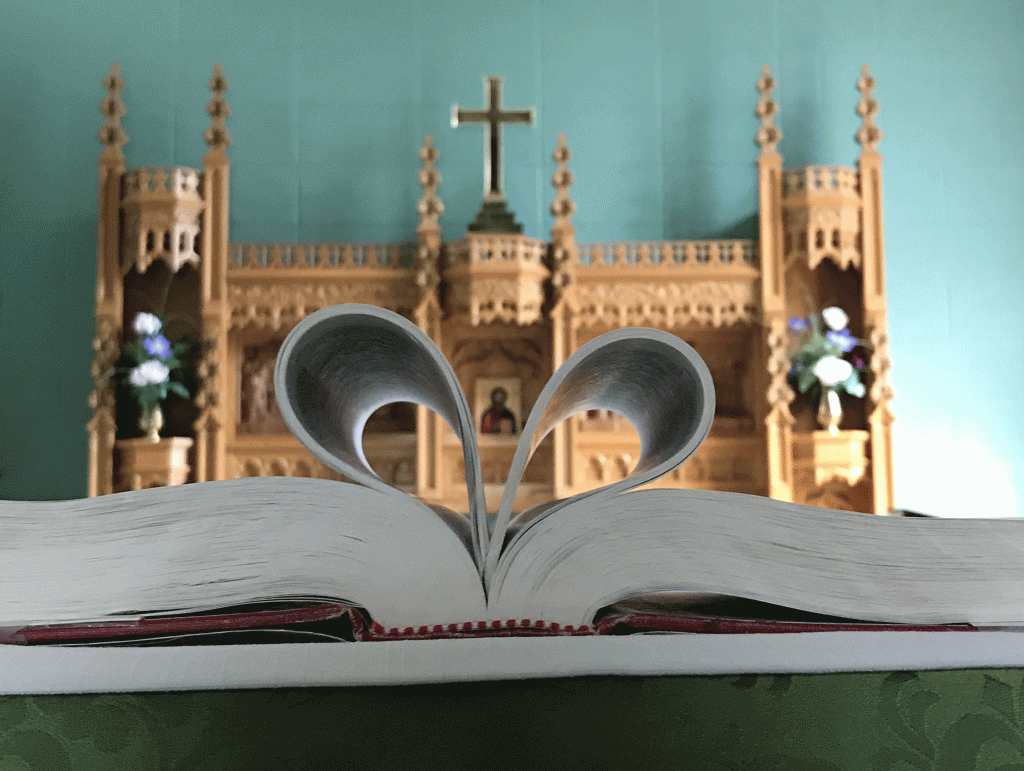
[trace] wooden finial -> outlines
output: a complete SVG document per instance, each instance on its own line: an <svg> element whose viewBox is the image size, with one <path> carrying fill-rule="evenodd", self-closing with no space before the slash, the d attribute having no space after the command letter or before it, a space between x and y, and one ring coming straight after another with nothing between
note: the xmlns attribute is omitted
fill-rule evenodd
<svg viewBox="0 0 1024 771"><path fill-rule="evenodd" d="M774 125L774 118L778 111L777 102L770 96L776 85L770 73L769 64L764 64L762 70L762 74L757 83L757 88L761 95L754 114L761 120L761 124L755 136L755 142L761 149L761 155L776 153L776 146L781 139L783 135L780 129Z"/></svg>
<svg viewBox="0 0 1024 771"><path fill-rule="evenodd" d="M437 193L441 180L441 175L434 166L440 154L434 146L432 135L428 134L424 138L423 145L419 152L423 167L419 175L419 183L423 189L423 195L417 205L417 209L421 215L421 222L418 229L439 228L438 218L444 211L444 206Z"/></svg>
<svg viewBox="0 0 1024 771"><path fill-rule="evenodd" d="M565 134L561 133L558 137L557 145L552 155L557 164L557 168L552 177L552 184L556 191L556 196L549 209L555 218L552 231L573 232L571 217L576 209L575 202L568 196L568 191L574 182L574 178L567 165L568 161L571 157L571 152L567 146Z"/></svg>
<svg viewBox="0 0 1024 771"><path fill-rule="evenodd" d="M208 102L207 111L213 122L204 134L204 138L212 153L224 154L225 150L231 143L231 136L226 127L225 121L230 115L230 109L224 96L228 90L228 84L226 79L223 75L222 66L218 63L213 66L213 74L208 83L210 89L214 97Z"/></svg>
<svg viewBox="0 0 1024 771"><path fill-rule="evenodd" d="M421 220L417 230L419 244L416 269L416 282L421 291L421 299L432 297L436 298L435 292L440 282L438 263L441 247L441 229L439 223L439 217L444 211L443 203L437 193L442 177L435 167L440 152L434 147L432 135L426 134L419 153L423 166L419 174L419 182L423 190L423 194L416 207L421 216Z"/></svg>
<svg viewBox="0 0 1024 771"><path fill-rule="evenodd" d="M110 71L103 79L103 85L108 91L107 97L100 102L100 112L106 116L106 122L99 132L98 136L99 140L104 146L104 155L123 158L121 148L128 141L128 137L120 124L120 119L126 112L126 108L120 97L120 93L124 87L124 82L120 75L120 69L118 63L112 63Z"/></svg>
<svg viewBox="0 0 1024 771"><path fill-rule="evenodd" d="M575 231L571 218L576 209L575 202L568 196L568 191L574 182L574 178L567 165L572 153L567 146L565 134L559 133L557 144L552 156L558 165L552 177L552 184L556 191L556 196L551 205L550 210L555 219L551 229L553 250L553 260L551 282L553 292L551 300L556 304L560 302L572 280L570 265L576 258Z"/></svg>
<svg viewBox="0 0 1024 771"><path fill-rule="evenodd" d="M874 123L875 116L879 113L879 105L872 95L876 82L870 72L869 64L862 65L861 76L857 82L857 87L861 94L861 98L857 106L857 112L862 118L862 124L855 135L856 141L861 144L862 152L877 152L877 144L882 137L882 132Z"/></svg>

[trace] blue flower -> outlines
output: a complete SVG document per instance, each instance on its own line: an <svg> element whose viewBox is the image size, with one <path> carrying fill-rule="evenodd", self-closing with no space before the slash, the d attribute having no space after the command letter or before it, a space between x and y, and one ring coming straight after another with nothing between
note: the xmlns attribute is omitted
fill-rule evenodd
<svg viewBox="0 0 1024 771"><path fill-rule="evenodd" d="M845 353L853 349L857 344L857 339L850 335L848 330L844 329L839 331L828 330L825 334L828 342L835 346Z"/></svg>
<svg viewBox="0 0 1024 771"><path fill-rule="evenodd" d="M159 333L152 336L147 336L142 339L142 345L147 354L156 358L165 359L171 358L172 353L170 344L166 337Z"/></svg>
<svg viewBox="0 0 1024 771"><path fill-rule="evenodd" d="M810 320L807 318L792 317L789 319L788 326L790 332L797 333L804 331L810 327Z"/></svg>

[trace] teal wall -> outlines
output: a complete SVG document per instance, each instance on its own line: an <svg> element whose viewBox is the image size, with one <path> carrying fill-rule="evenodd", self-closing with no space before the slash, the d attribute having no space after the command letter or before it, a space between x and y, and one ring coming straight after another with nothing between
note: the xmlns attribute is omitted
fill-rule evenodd
<svg viewBox="0 0 1024 771"><path fill-rule="evenodd" d="M440 146L445 236L459 236L480 203L482 131L449 127L450 105L479 106L483 74L503 75L506 106L536 106L537 127L506 130L506 191L527 232L543 237L550 226L550 154L558 132L566 132L573 155L580 240L753 236L756 222L754 85L762 63L770 63L777 79L786 165L855 162L855 82L862 62L869 61L877 78L883 141L888 285L895 387L897 503L935 513L1024 513L1024 268L1020 267L1024 227L1024 4L1015 0L894 0L574 1L268 2L6 0L0 12L0 498L71 498L85 494L93 302L100 80L116 60L126 80L127 165L201 164L210 66L220 61L231 85L232 240L407 240L414 232L419 143L429 131Z"/></svg>

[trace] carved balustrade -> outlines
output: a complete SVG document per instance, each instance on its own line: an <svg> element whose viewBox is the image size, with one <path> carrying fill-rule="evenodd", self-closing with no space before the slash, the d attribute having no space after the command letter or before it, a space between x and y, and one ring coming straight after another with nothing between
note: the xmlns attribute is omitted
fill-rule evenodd
<svg viewBox="0 0 1024 771"><path fill-rule="evenodd" d="M250 325L270 330L285 330L312 312L331 305L348 302L373 304L405 314L415 308L418 297L415 276L416 244L410 243L232 243L227 278L232 327L238 328Z"/></svg>
<svg viewBox="0 0 1024 771"><path fill-rule="evenodd" d="M720 240L716 241L692 241L579 243L577 260L569 266L574 278L567 299L580 326L622 326L651 325L671 329L693 323L717 327L756 322L759 311L758 269L756 242L748 240Z"/></svg>

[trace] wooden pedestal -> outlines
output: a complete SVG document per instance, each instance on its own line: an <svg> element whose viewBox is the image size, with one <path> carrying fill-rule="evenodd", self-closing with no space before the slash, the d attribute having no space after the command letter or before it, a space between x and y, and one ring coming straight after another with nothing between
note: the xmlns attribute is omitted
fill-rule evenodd
<svg viewBox="0 0 1024 771"><path fill-rule="evenodd" d="M834 433L819 431L793 436L794 465L793 463L794 502L847 510L871 512L871 506L868 471L870 463L867 453L869 432L862 430L847 430Z"/></svg>
<svg viewBox="0 0 1024 771"><path fill-rule="evenodd" d="M193 444L193 439L186 437L166 437L155 443L143 438L118 440L115 445L121 456L119 488L123 490L137 490L152 487L183 484L187 481L190 470L188 459L188 452Z"/></svg>

